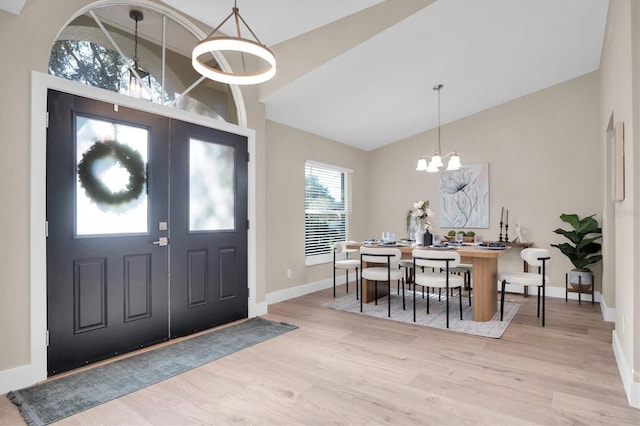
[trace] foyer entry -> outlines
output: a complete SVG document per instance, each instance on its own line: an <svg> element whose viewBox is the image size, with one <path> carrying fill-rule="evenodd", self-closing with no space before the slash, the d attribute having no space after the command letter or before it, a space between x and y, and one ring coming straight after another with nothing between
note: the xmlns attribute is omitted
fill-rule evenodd
<svg viewBox="0 0 640 426"><path fill-rule="evenodd" d="M247 317L247 137L208 128L111 104L50 90L48 94L49 123L47 137L47 315L49 338L47 371L51 375L155 343Z"/></svg>

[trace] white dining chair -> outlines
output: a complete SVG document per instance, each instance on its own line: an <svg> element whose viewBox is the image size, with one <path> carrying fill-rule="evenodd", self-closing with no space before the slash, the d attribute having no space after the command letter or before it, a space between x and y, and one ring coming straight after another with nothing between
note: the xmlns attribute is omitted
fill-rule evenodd
<svg viewBox="0 0 640 426"><path fill-rule="evenodd" d="M550 258L549 250L538 248L527 248L521 251L521 258L530 266L537 267L539 272L498 272L498 281L500 286L500 320L503 321L504 310L505 287L509 284L514 284L524 286L537 286L538 290L537 311L537 317L540 317L540 309L542 305L542 326L545 327L545 302L546 284L549 279L546 273L546 263Z"/></svg>
<svg viewBox="0 0 640 426"><path fill-rule="evenodd" d="M391 317L391 280L397 280L399 285L403 278L403 273L398 267L401 256L401 251L396 248L391 248L369 247L364 246L360 248L361 274L361 284L360 312L363 308L362 285L362 280L366 279L374 282L375 304L377 304L377 286L379 281L387 281L388 301L388 317ZM404 283L402 283L402 288L403 310L405 309L405 298Z"/></svg>
<svg viewBox="0 0 640 426"><path fill-rule="evenodd" d="M353 253L357 253L359 249L350 249L346 246L351 243L355 244L358 242L352 241L342 241L334 243L333 258L333 297L336 298L336 269L345 270L346 293L349 293L349 270L355 270L355 275L356 299L359 299L358 284L359 280L358 273L361 264L359 259L348 257Z"/></svg>
<svg viewBox="0 0 640 426"><path fill-rule="evenodd" d="M472 264L460 263L456 268L452 268L450 272L457 274L462 275L464 279L464 288L468 293L468 302L471 307L472 279L472 272L473 266Z"/></svg>
<svg viewBox="0 0 640 426"><path fill-rule="evenodd" d="M419 285L423 287L432 288L445 289L446 299L446 327L449 328L449 299L450 289L459 288L459 297L460 319L463 320L462 303L462 287L464 280L462 276L452 274L451 270L459 266L460 262L460 254L454 251L446 250L447 251L415 249L411 252L414 264L414 281L413 304L413 320L416 321L416 315L415 286ZM427 297L427 314L429 314L429 297ZM425 271L420 271L421 266L425 268Z"/></svg>
<svg viewBox="0 0 640 426"><path fill-rule="evenodd" d="M399 262L399 267L404 273L404 283L410 287L407 288L411 289L410 285L413 280L413 263L412 259L407 259L401 258ZM398 293L400 290L398 286Z"/></svg>

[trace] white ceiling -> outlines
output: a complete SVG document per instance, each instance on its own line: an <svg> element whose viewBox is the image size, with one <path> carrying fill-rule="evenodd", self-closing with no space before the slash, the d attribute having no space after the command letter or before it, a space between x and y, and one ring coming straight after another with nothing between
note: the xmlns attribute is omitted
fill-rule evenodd
<svg viewBox="0 0 640 426"><path fill-rule="evenodd" d="M599 65L607 6L605 1L444 1L440 0L341 56L316 69L267 98L267 116L271 119L365 149L372 149L421 132L437 126L437 95L431 88L437 83L443 83L441 108L442 124L450 122L597 69ZM337 81L344 92L333 90Z"/></svg>
<svg viewBox="0 0 640 426"><path fill-rule="evenodd" d="M240 13L261 41L278 53L288 47L287 41L315 29L314 37L335 37L345 44L344 49L287 81L280 81L262 96L268 119L367 150L373 149L437 127L437 95L431 88L438 83L444 84L441 94L441 120L444 124L598 69L604 34L608 0L436 0L385 0L388 6L416 4L416 12L361 42L350 42L348 37L328 33L336 28L322 28L346 16L361 13L367 8L382 6L380 0L236 0ZM167 4L215 28L231 12L232 0L164 0ZM289 59L278 62L279 73L287 74L287 67L299 66L290 56L281 55ZM307 41L300 46L313 55L313 44Z"/></svg>
<svg viewBox="0 0 640 426"><path fill-rule="evenodd" d="M18 15L20 14L24 5L26 0L0 0L0 10L4 10L13 14Z"/></svg>

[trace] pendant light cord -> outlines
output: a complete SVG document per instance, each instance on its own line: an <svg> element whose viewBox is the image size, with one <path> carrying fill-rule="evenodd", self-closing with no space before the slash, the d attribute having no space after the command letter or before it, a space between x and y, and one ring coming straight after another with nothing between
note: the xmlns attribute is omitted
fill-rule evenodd
<svg viewBox="0 0 640 426"><path fill-rule="evenodd" d="M440 84L437 85L432 88L437 91L438 97L438 155L442 155L441 144L441 104L440 91L443 86L444 85Z"/></svg>

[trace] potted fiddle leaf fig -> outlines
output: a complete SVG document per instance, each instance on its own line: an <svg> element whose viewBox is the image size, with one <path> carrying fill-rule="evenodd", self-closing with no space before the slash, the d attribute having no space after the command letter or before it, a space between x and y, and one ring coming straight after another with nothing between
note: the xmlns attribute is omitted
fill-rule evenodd
<svg viewBox="0 0 640 426"><path fill-rule="evenodd" d="M602 238L602 231L596 219L592 218L595 214L581 219L575 214L561 214L560 219L564 222L568 223L573 229L569 230L558 228L554 232L567 238L571 243L550 244L558 249L566 255L576 268L569 272L569 282L574 288L581 284L585 286L590 286L593 284L592 279L593 275L591 270L587 266L598 262L602 259L601 250L601 244L596 241Z"/></svg>

